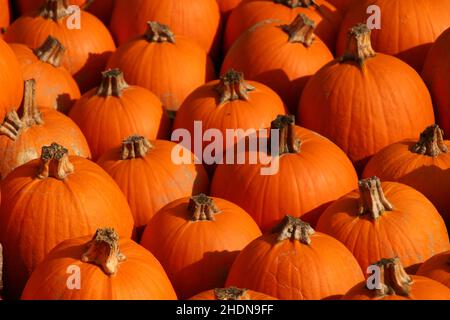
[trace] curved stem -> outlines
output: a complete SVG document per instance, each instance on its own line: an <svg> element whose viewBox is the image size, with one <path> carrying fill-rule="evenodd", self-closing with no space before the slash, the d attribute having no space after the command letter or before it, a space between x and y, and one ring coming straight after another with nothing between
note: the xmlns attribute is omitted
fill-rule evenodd
<svg viewBox="0 0 450 320"><path fill-rule="evenodd" d="M48 36L44 43L38 48L33 51L39 59L39 60L43 62L48 63L55 67L60 67L66 50L64 46L55 38L51 36Z"/></svg>
<svg viewBox="0 0 450 320"><path fill-rule="evenodd" d="M311 6L317 6L317 5L314 0L274 0L275 3L282 4L288 7L292 8L303 7L307 8Z"/></svg>
<svg viewBox="0 0 450 320"><path fill-rule="evenodd" d="M42 151L37 175L37 178L41 179L45 179L49 177L52 177L59 180L63 180L70 174L74 173L74 165L70 162L68 154L68 150L61 146L56 143L52 143L50 146L46 146L42 147Z"/></svg>
<svg viewBox="0 0 450 320"><path fill-rule="evenodd" d="M374 291L377 297L382 297L387 295L391 295L408 296L410 292L412 282L412 278L407 274L402 265L399 258L395 257L390 259L382 259L374 264L380 268L380 282L381 288Z"/></svg>
<svg viewBox="0 0 450 320"><path fill-rule="evenodd" d="M51 19L55 21L57 21L71 14L71 11L68 9L70 4L68 0L46 0L46 1L40 12L40 16L44 18L45 19Z"/></svg>
<svg viewBox="0 0 450 320"><path fill-rule="evenodd" d="M148 41L153 42L164 42L175 43L175 38L174 34L167 25L162 24L155 21L150 21L146 24L148 24L148 28L145 37Z"/></svg>
<svg viewBox="0 0 450 320"><path fill-rule="evenodd" d="M271 130L278 130L278 145L279 147L278 154L281 155L288 153L300 153L301 149L301 140L296 136L295 131L295 117L292 115L279 115L271 124ZM271 139L275 137L271 135ZM271 142L271 146L275 144Z"/></svg>
<svg viewBox="0 0 450 320"><path fill-rule="evenodd" d="M204 220L213 221L214 219L214 215L220 211L215 204L212 198L209 197L202 193L191 197L188 205L188 209L192 216L191 217L192 221L206 221Z"/></svg>
<svg viewBox="0 0 450 320"><path fill-rule="evenodd" d="M285 25L281 26L282 30L288 34L290 43L301 43L308 48L313 42L315 38L314 31L316 25L314 21L310 19L304 14L299 14L290 25Z"/></svg>
<svg viewBox="0 0 450 320"><path fill-rule="evenodd" d="M122 95L122 91L128 88L130 86L126 82L123 75L122 71L118 69L112 69L106 71L102 73L102 81L100 85L97 90L97 96L106 97L110 96L119 97Z"/></svg>
<svg viewBox="0 0 450 320"><path fill-rule="evenodd" d="M361 23L349 29L347 36L347 45L346 50L344 54L340 59L341 62L349 61L353 61L357 63L361 66L363 66L364 62L368 59L375 56L376 54L372 47L370 38L371 34L371 30L366 25Z"/></svg>
<svg viewBox="0 0 450 320"><path fill-rule="evenodd" d="M419 141L411 147L411 151L415 153L432 157L436 157L443 153L449 153L448 148L444 141L443 136L443 130L438 127L437 123L428 127L421 133Z"/></svg>
<svg viewBox="0 0 450 320"><path fill-rule="evenodd" d="M359 206L359 214L362 215L369 213L372 219L377 219L386 211L392 211L393 207L392 205L385 196L383 191L381 185L379 178L375 177L370 177L372 178L364 179L359 181L359 189L360 193Z"/></svg>
<svg viewBox="0 0 450 320"><path fill-rule="evenodd" d="M216 300L251 300L248 294L247 289L242 289L234 287L231 287L227 288L218 288L214 289L214 293Z"/></svg>
<svg viewBox="0 0 450 320"><path fill-rule="evenodd" d="M143 157L153 148L152 144L144 137L135 135L137 136L131 136L124 140L122 144L121 155L121 160L130 159L134 159L138 157Z"/></svg>
<svg viewBox="0 0 450 320"><path fill-rule="evenodd" d="M285 217L283 222L276 229L279 233L277 241L289 240L287 239L300 241L301 243L309 245L311 242L310 236L315 233L314 229L307 223L298 218L293 217L289 215Z"/></svg>
<svg viewBox="0 0 450 320"><path fill-rule="evenodd" d="M243 73L231 69L221 76L220 83L215 87L216 91L220 94L219 105L225 104L224 103L236 100L249 100L249 92L250 92L256 89L254 87L245 82Z"/></svg>

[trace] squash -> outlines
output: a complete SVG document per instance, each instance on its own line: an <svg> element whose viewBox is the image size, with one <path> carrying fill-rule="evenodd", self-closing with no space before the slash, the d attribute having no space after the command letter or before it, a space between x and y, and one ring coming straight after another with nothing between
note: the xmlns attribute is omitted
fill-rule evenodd
<svg viewBox="0 0 450 320"><path fill-rule="evenodd" d="M11 11L10 9L9 0L0 0L0 39L1 39L3 34L8 26L9 26L10 20Z"/></svg>
<svg viewBox="0 0 450 320"><path fill-rule="evenodd" d="M225 300L277 300L277 299L262 293L257 292L250 290L233 287L226 288L218 288L211 290L205 291L194 296L188 300L220 300L224 301Z"/></svg>
<svg viewBox="0 0 450 320"><path fill-rule="evenodd" d="M437 281L445 285L450 289L450 250L440 253L430 258L422 264L416 274L419 275L424 276Z"/></svg>

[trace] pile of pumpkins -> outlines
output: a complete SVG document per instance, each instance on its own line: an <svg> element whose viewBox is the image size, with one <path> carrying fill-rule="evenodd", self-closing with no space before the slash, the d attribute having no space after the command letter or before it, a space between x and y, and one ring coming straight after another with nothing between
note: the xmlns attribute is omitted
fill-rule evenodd
<svg viewBox="0 0 450 320"><path fill-rule="evenodd" d="M445 139L450 130L450 0L15 0L0 0L0 280L2 299L204 299L208 300L325 299L450 299L450 141ZM279 162L276 173L261 175L265 162L228 163L200 161L197 153L172 139L178 129L188 130L195 139L195 121L201 121L204 130L213 129L224 134L228 129L279 131L278 135L268 134L265 141L273 147L266 155ZM372 288L366 284L373 269L381 285ZM382 19L379 27L367 24L368 19ZM246 149L244 156L250 158L255 150ZM188 161L174 162L174 154ZM205 151L207 142L198 147Z"/></svg>

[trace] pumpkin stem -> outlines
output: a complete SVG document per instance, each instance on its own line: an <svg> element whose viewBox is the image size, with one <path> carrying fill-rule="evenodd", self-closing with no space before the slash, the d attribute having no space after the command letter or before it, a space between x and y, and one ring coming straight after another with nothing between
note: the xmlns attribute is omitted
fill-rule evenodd
<svg viewBox="0 0 450 320"><path fill-rule="evenodd" d="M247 289L242 289L235 287L230 287L228 288L218 288L214 289L214 293L216 300L250 300L250 298L248 294Z"/></svg>
<svg viewBox="0 0 450 320"><path fill-rule="evenodd" d="M274 0L275 3L281 4L286 6L290 8L304 7L307 8L311 6L317 6L315 0Z"/></svg>
<svg viewBox="0 0 450 320"><path fill-rule="evenodd" d="M413 280L406 272L403 267L398 256L390 259L382 259L374 264L380 268L380 279L381 289L375 289L375 295L378 297L383 297L387 295L391 295L408 296L410 291Z"/></svg>
<svg viewBox="0 0 450 320"><path fill-rule="evenodd" d="M295 134L295 116L291 115L279 115L275 120L271 122L271 130L279 130L279 144L278 142L279 150L279 156L287 153L299 153L301 149L301 141Z"/></svg>
<svg viewBox="0 0 450 320"><path fill-rule="evenodd" d="M300 241L301 243L309 245L311 242L310 236L315 233L314 229L308 223L301 220L301 219L297 218L287 215L284 219L282 223L274 230L278 232L278 236L277 240L280 241L288 240L288 239Z"/></svg>
<svg viewBox="0 0 450 320"><path fill-rule="evenodd" d="M188 209L192 215L192 221L203 221L207 220L212 221L214 220L214 215L220 211L215 204L212 198L205 195L202 193L191 197L188 205Z"/></svg>
<svg viewBox="0 0 450 320"><path fill-rule="evenodd" d="M56 68L61 66L62 61L64 54L66 50L64 46L55 38L50 35L40 47L35 49L34 52L40 61L50 64Z"/></svg>
<svg viewBox="0 0 450 320"><path fill-rule="evenodd" d="M421 133L419 141L411 147L411 151L415 153L424 155L432 157L436 157L442 153L449 153L448 146L444 143L443 134L443 130L438 127L437 123L428 127Z"/></svg>
<svg viewBox="0 0 450 320"><path fill-rule="evenodd" d="M134 159L138 157L145 157L149 150L153 149L153 145L143 136L134 135L129 137L123 141L122 145L121 154L121 159L123 160L130 159Z"/></svg>
<svg viewBox="0 0 450 320"><path fill-rule="evenodd" d="M359 189L360 193L359 204L359 214L362 215L369 213L373 219L377 219L386 211L392 211L393 207L391 203L387 200L382 189L380 179L376 177L370 177L372 178L363 179L359 181Z"/></svg>
<svg viewBox="0 0 450 320"><path fill-rule="evenodd" d="M37 178L41 179L45 179L49 177L52 177L59 180L64 180L66 177L74 172L74 165L70 162L67 149L63 147L56 143L52 143L50 146L46 146L42 147L42 149L39 167L37 175Z"/></svg>
<svg viewBox="0 0 450 320"><path fill-rule="evenodd" d="M69 5L70 5L68 0L46 0L46 1L42 8L39 15L45 19L51 19L55 21L57 21L73 13L69 10Z"/></svg>
<svg viewBox="0 0 450 320"><path fill-rule="evenodd" d="M16 110L8 112L5 118L3 123L0 127L0 135L5 135L12 140L16 141L22 132L24 130L31 127L36 125L40 125L44 123L40 112L36 103L36 82L33 78L24 82L24 95L22 103L22 117L19 116Z"/></svg>
<svg viewBox="0 0 450 320"><path fill-rule="evenodd" d="M372 47L370 38L371 34L371 30L366 25L361 23L349 29L347 36L347 44L346 51L340 59L341 63L349 60L356 62L362 67L366 59L370 58L375 56L376 54Z"/></svg>
<svg viewBox="0 0 450 320"><path fill-rule="evenodd" d="M255 90L254 87L245 82L243 73L231 69L221 76L220 83L216 86L216 90L220 96L219 105L222 105L224 103L236 100L249 100L248 92Z"/></svg>
<svg viewBox="0 0 450 320"><path fill-rule="evenodd" d="M97 90L97 96L104 97L112 96L116 97L120 97L122 95L122 91L128 88L130 86L126 82L123 75L122 71L118 69L110 69L102 73L102 81L100 85Z"/></svg>
<svg viewBox="0 0 450 320"><path fill-rule="evenodd" d="M147 33L146 31L145 37L148 41L153 42L164 42L175 43L175 36L168 26L155 21L150 21L146 23L148 24L148 26Z"/></svg>
<svg viewBox="0 0 450 320"><path fill-rule="evenodd" d="M314 21L310 19L304 14L299 14L290 25L281 25L282 30L286 32L289 36L289 43L302 43L305 47L309 47L313 42L315 38L314 31L316 25Z"/></svg>
<svg viewBox="0 0 450 320"><path fill-rule="evenodd" d="M113 228L104 228L99 228L91 240L86 244L87 250L81 257L81 261L95 264L102 267L103 271L108 275L115 275L117 272L119 263L126 260L126 256L120 251L119 244L119 236Z"/></svg>

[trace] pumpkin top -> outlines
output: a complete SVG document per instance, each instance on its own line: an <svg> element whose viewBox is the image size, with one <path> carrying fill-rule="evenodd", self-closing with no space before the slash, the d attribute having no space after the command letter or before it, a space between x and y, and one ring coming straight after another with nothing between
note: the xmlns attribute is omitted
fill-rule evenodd
<svg viewBox="0 0 450 320"><path fill-rule="evenodd" d="M313 5L316 6L316 4L314 0L274 0L275 3L281 4L291 8L303 7L307 8Z"/></svg>
<svg viewBox="0 0 450 320"><path fill-rule="evenodd" d="M295 116L291 115L279 115L275 120L271 122L271 131L275 129L279 131L278 138L279 139L278 146L279 146L278 155L281 155L289 153L300 153L301 147L301 140L296 136L295 129ZM271 139L275 139L275 136L271 135ZM271 146L276 145L271 142L270 144Z"/></svg>
<svg viewBox="0 0 450 320"><path fill-rule="evenodd" d="M69 5L70 5L68 0L46 0L45 4L43 6L40 11L39 15L45 19L51 19L55 21L57 21L73 13L70 9L69 11Z"/></svg>
<svg viewBox="0 0 450 320"><path fill-rule="evenodd" d="M42 151L37 176L38 179L45 179L49 177L52 177L59 180L64 180L66 177L74 172L74 168L73 164L69 161L68 150L57 143L53 143L49 146L42 147Z"/></svg>
<svg viewBox="0 0 450 320"><path fill-rule="evenodd" d="M102 81L100 85L97 89L96 95L102 97L106 97L110 96L119 97L122 95L123 90L127 89L130 86L126 82L123 75L122 71L118 69L111 69L102 73Z"/></svg>
<svg viewBox="0 0 450 320"><path fill-rule="evenodd" d="M290 43L301 43L308 48L313 42L315 38L314 31L316 25L314 21L310 19L304 14L299 14L290 25L281 25L282 30L288 34Z"/></svg>
<svg viewBox="0 0 450 320"><path fill-rule="evenodd" d="M381 289L374 289L374 293L376 297L383 297L389 295L408 296L410 292L413 281L411 277L407 274L402 265L398 256L390 259L382 259L374 264L380 268L380 279Z"/></svg>
<svg viewBox="0 0 450 320"><path fill-rule="evenodd" d="M411 151L415 153L432 157L436 157L443 153L449 153L448 146L444 143L443 134L443 130L438 127L437 123L428 127L421 133L419 141L411 147Z"/></svg>
<svg viewBox="0 0 450 320"><path fill-rule="evenodd" d="M247 289L243 289L235 287L230 287L228 288L218 288L214 289L214 293L216 300L250 300L250 298L248 294Z"/></svg>
<svg viewBox="0 0 450 320"><path fill-rule="evenodd" d="M129 137L123 141L121 151L121 159L123 160L130 159L134 159L138 157L142 158L154 147L146 138L142 136L135 135Z"/></svg>
<svg viewBox="0 0 450 320"><path fill-rule="evenodd" d="M231 69L221 76L219 84L214 88L219 94L220 97L219 101L219 105L232 101L237 100L243 100L245 101L249 100L249 92L250 92L256 89L254 87L245 82L243 73Z"/></svg>
<svg viewBox="0 0 450 320"><path fill-rule="evenodd" d="M81 261L95 264L101 267L105 274L110 275L115 275L117 272L119 263L126 260L126 256L120 251L119 242L119 236L113 228L106 228L108 227L98 229L92 239L86 245L86 252L81 256Z"/></svg>
<svg viewBox="0 0 450 320"><path fill-rule="evenodd" d="M308 223L301 220L301 219L297 218L287 215L279 226L275 230L278 234L277 241L292 240L296 240L304 244L309 245L311 242L310 236L315 233L314 229Z"/></svg>
<svg viewBox="0 0 450 320"><path fill-rule="evenodd" d="M160 42L160 43L164 42L175 43L175 36L168 26L155 21L149 21L148 23L147 21L148 27L148 28L145 34L145 38L150 42Z"/></svg>
<svg viewBox="0 0 450 320"><path fill-rule="evenodd" d="M370 38L371 34L371 30L366 25L361 23L349 29L347 36L347 46L344 54L340 59L341 62L349 61L353 61L359 64L359 66L363 66L365 61L370 58L375 56L376 54L372 47Z"/></svg>
<svg viewBox="0 0 450 320"><path fill-rule="evenodd" d="M60 67L66 50L64 46L55 38L50 35L45 41L42 45L34 50L35 55L39 58L40 61L50 64L56 68Z"/></svg>
<svg viewBox="0 0 450 320"><path fill-rule="evenodd" d="M188 206L188 210L191 214L191 221L214 221L214 215L221 211L217 207L212 198L205 195L202 193L191 197Z"/></svg>
<svg viewBox="0 0 450 320"><path fill-rule="evenodd" d="M382 189L380 180L376 177L370 177L372 178L363 179L359 181L359 192L360 190L359 208L358 213L361 215L369 214L372 219L377 219L386 211L392 211L393 207L391 203L386 198Z"/></svg>

